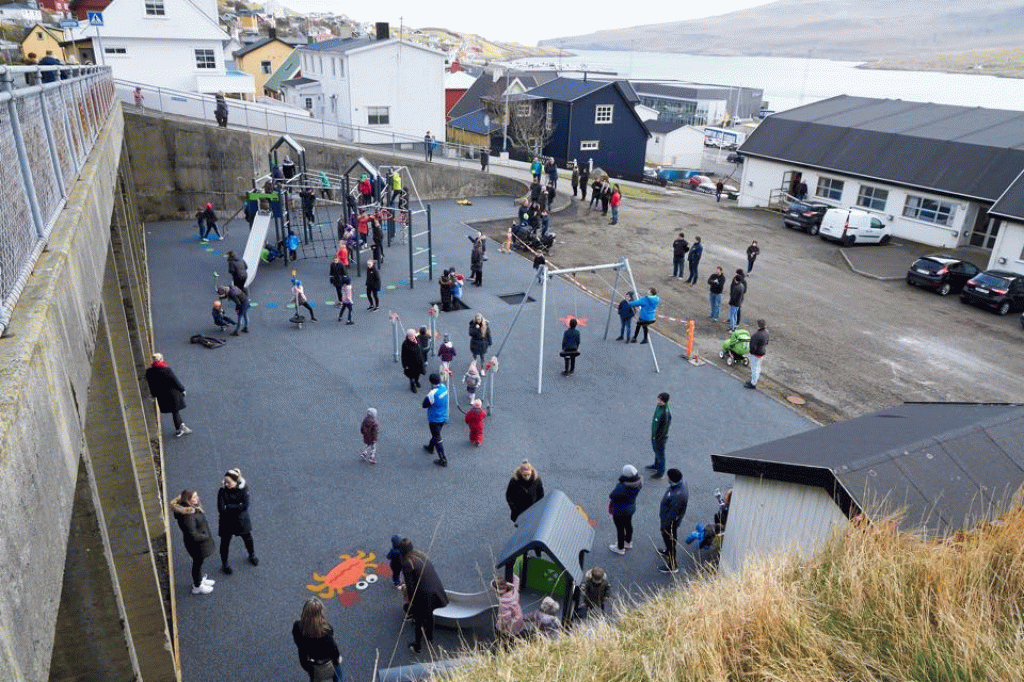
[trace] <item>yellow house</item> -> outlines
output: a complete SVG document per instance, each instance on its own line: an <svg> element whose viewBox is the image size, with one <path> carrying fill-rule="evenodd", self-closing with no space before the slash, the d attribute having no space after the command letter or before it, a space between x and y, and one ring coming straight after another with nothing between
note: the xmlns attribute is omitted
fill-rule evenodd
<svg viewBox="0 0 1024 682"><path fill-rule="evenodd" d="M258 17L256 12L251 10L242 10L237 13L239 28L242 30L258 30L259 26Z"/></svg>
<svg viewBox="0 0 1024 682"><path fill-rule="evenodd" d="M33 53L37 61L45 56L47 50L52 51L53 56L63 61L67 60L65 51L61 44L64 40L64 36L61 30L36 23L30 29L21 43L22 60L28 59L28 54Z"/></svg>
<svg viewBox="0 0 1024 682"><path fill-rule="evenodd" d="M236 67L241 71L253 76L255 83L255 94L261 95L266 82L288 57L294 49L293 45L275 37L269 37L247 46L233 53Z"/></svg>

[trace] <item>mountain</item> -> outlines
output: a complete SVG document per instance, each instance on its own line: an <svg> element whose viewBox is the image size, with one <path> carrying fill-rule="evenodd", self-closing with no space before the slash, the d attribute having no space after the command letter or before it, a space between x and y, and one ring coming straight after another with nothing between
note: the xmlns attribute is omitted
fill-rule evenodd
<svg viewBox="0 0 1024 682"><path fill-rule="evenodd" d="M810 57L855 61L870 61L883 58L917 57L926 54L1019 47L1024 41L1024 6L1017 0L989 0L987 4L957 0L779 0L770 4L707 18L604 30L589 34L542 40L539 44L571 49L681 52L690 54Z"/></svg>

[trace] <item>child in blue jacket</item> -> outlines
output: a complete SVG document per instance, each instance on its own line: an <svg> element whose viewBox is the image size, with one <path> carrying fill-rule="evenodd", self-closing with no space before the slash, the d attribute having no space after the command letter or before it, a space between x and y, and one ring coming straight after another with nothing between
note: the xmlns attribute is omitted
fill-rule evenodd
<svg viewBox="0 0 1024 682"><path fill-rule="evenodd" d="M635 297L634 292L628 291L624 299L618 304L618 312L621 322L620 334L616 340L625 340L628 344L631 331L631 322L634 314L632 303Z"/></svg>
<svg viewBox="0 0 1024 682"><path fill-rule="evenodd" d="M391 539L392 547L387 555L387 559L389 560L393 578L393 583L396 588L400 588L401 574L401 554L398 548L401 540L400 535L393 535Z"/></svg>

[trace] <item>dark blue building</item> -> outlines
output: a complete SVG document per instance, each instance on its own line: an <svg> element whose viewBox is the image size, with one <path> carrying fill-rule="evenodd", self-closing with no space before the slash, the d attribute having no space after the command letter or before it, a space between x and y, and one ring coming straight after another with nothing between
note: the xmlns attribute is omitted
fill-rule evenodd
<svg viewBox="0 0 1024 682"><path fill-rule="evenodd" d="M517 98L515 106L531 104L534 111L543 112L545 122L549 125L547 132L550 136L543 148L543 155L554 158L561 167L575 160L581 165L591 163L593 167L600 167L613 177L642 180L647 140L651 135L633 107L640 101L627 81L600 81L557 78L532 89Z"/></svg>

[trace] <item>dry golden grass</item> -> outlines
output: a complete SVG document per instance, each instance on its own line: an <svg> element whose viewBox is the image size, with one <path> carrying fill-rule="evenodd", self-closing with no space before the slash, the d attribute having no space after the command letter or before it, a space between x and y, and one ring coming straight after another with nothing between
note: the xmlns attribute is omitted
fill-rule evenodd
<svg viewBox="0 0 1024 682"><path fill-rule="evenodd" d="M750 566L738 576L706 575L677 590L663 592L624 613L617 624L602 621L580 627L570 636L523 645L510 652L475 652L481 663L450 672L443 678L457 682L619 682L714 682L937 681L1024 680L1024 513L1015 511L970 533L937 543L897 531L898 521L891 517L870 525L854 524L845 535L811 560L781 559Z"/></svg>

